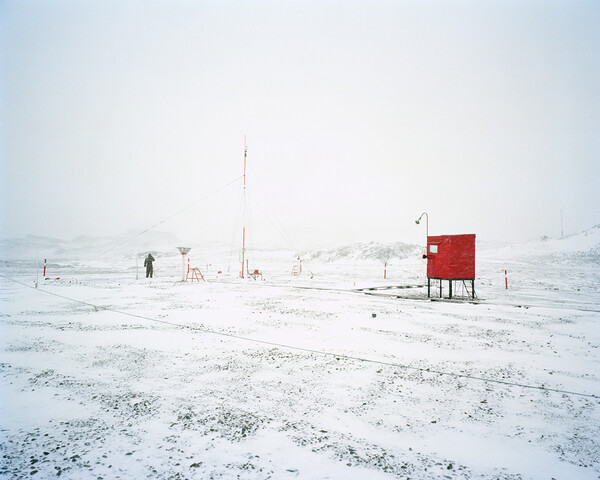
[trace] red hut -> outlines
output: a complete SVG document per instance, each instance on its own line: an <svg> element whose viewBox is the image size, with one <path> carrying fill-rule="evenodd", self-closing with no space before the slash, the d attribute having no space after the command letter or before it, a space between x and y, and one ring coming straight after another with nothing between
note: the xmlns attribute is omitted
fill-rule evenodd
<svg viewBox="0 0 600 480"><path fill-rule="evenodd" d="M430 296L431 280L439 280L440 284L440 298L442 295L442 280L449 280L449 298L452 298L452 293L453 281L462 281L468 292L468 287L466 281L470 281L472 299L475 298L474 282L475 278L475 234L465 234L463 235L452 235L428 236L427 241L427 258L428 296Z"/></svg>

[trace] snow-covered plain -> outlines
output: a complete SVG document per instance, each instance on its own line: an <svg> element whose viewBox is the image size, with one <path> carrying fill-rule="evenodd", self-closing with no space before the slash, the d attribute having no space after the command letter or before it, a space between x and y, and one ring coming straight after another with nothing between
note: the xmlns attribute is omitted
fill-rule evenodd
<svg viewBox="0 0 600 480"><path fill-rule="evenodd" d="M542 239L519 245L477 244L477 301L430 301L424 288L357 290L362 288L423 284L425 270L419 247L363 245L326 252L304 252L303 275L290 276L296 252L250 252L250 269L260 268L264 280L240 280L238 257L216 247L192 247L191 265L201 267L208 283L181 283L181 259L176 238L149 236L134 248L126 242L113 249L114 240L82 239L70 243L32 237L1 243L0 260L0 478L136 479L386 479L393 478L598 479L600 473L600 227L563 239ZM142 276L143 257L151 247L155 257L156 279ZM48 258L47 274L34 289L36 248L39 259ZM136 281L135 252L139 257L139 277ZM383 261L388 262L387 280L383 280Z"/></svg>

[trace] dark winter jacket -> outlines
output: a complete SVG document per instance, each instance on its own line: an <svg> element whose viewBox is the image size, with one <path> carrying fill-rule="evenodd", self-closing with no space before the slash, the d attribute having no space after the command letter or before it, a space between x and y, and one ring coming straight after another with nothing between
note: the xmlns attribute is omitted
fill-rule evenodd
<svg viewBox="0 0 600 480"><path fill-rule="evenodd" d="M150 253L145 259L144 263L144 267L152 267L152 262L156 260L154 258Z"/></svg>

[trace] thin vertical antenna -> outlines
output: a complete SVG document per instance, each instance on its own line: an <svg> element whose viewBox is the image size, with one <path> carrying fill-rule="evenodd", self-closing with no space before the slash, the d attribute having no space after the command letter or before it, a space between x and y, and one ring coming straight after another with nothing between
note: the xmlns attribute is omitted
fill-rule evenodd
<svg viewBox="0 0 600 480"><path fill-rule="evenodd" d="M246 135L244 135L244 162L243 185L243 232L242 255L242 261L241 278L244 279L244 273L245 251L245 236L246 228L245 224L246 220L246 168L247 156Z"/></svg>

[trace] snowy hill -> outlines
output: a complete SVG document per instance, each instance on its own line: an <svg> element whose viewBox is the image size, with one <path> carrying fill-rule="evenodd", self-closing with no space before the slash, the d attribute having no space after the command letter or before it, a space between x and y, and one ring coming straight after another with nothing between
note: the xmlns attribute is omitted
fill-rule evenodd
<svg viewBox="0 0 600 480"><path fill-rule="evenodd" d="M413 256L417 256L422 253L422 247L412 244L407 244L400 242L385 244L374 242L356 243L332 249L308 252L302 254L303 259L310 261L332 262L340 260L376 260L382 262L387 262L391 259L403 259Z"/></svg>
<svg viewBox="0 0 600 480"><path fill-rule="evenodd" d="M564 237L552 237L544 236L524 243L511 245L497 251L496 255L519 258L539 258L544 257L551 261L566 262L589 262L600 263L600 224L589 229L579 233L568 235Z"/></svg>
<svg viewBox="0 0 600 480"><path fill-rule="evenodd" d="M138 236L126 234L118 237L100 237L80 236L70 240L57 239L50 237L30 235L26 237L0 240L0 257L7 259L33 259L37 258L73 259L91 258L101 256L123 258L150 251L177 254L176 246L180 246L181 240L171 233L155 231L150 231Z"/></svg>
<svg viewBox="0 0 600 480"><path fill-rule="evenodd" d="M139 235L132 231L117 237L99 237L81 236L68 240L32 235L26 237L0 240L0 259L7 259L33 260L37 257L59 260L92 259L96 258L125 260L152 252L165 257L178 257L177 246L191 246L195 255L200 255L207 258L228 256L232 247L218 244L196 243L192 241L182 240L172 233L152 230ZM564 262L587 262L600 263L600 224L587 230L563 237L542 237L518 244L510 244L499 242L477 241L477 255L492 258L534 259ZM423 246L398 242L391 243L361 242L328 249L304 251L299 253L304 261L323 263L352 260L364 260L382 262L389 262L394 259L419 258L423 250ZM260 253L260 257L271 256L279 252L268 250L256 250L255 254Z"/></svg>

